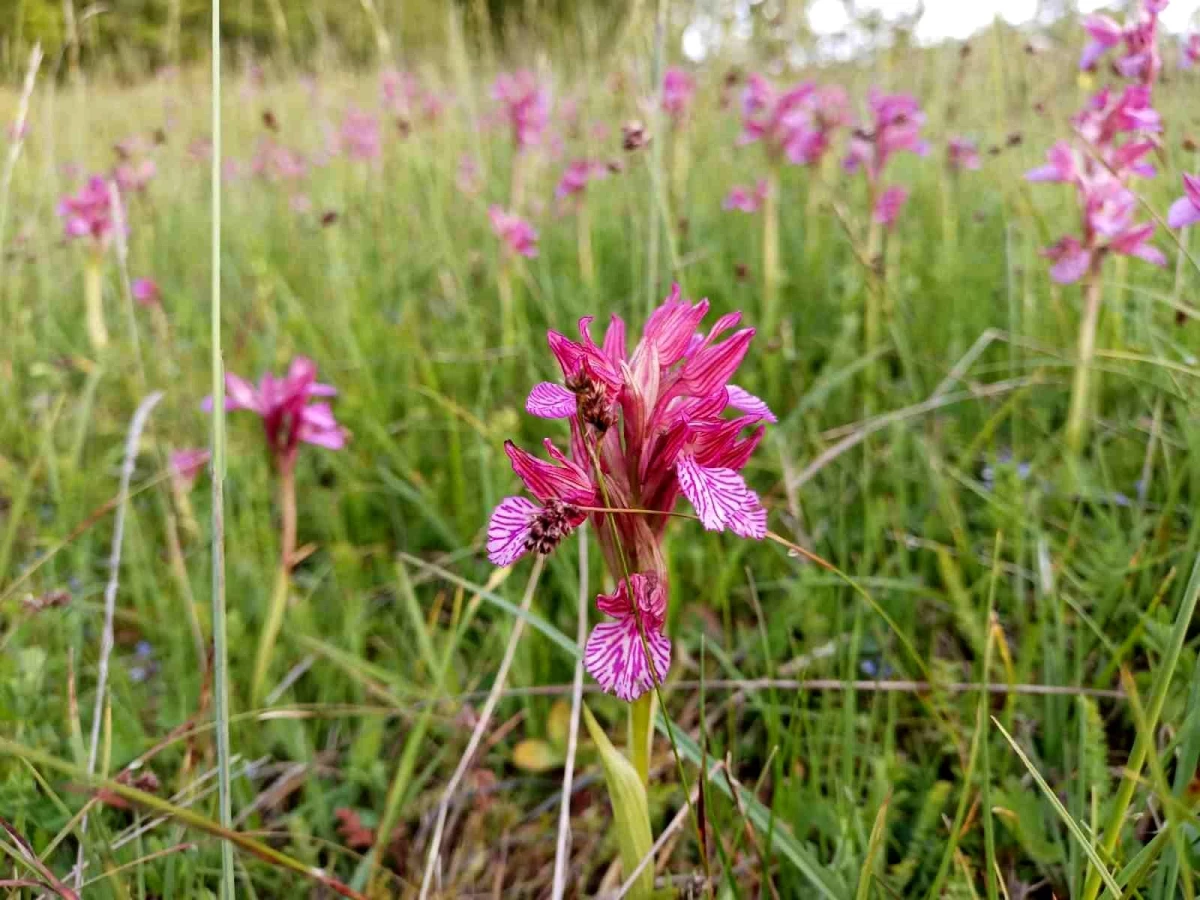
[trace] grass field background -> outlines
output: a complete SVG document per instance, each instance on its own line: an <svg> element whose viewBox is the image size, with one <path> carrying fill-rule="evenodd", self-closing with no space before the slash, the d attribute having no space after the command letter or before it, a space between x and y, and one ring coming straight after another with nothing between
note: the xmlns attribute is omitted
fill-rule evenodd
<svg viewBox="0 0 1200 900"><path fill-rule="evenodd" d="M1103 76L1078 74L1076 29L1045 40L999 26L970 45L878 53L868 61L774 75L844 85L860 110L869 85L914 92L927 112L930 155L898 157L890 173L912 196L881 248L888 298L882 343L865 353L861 316L872 275L856 252L868 230L866 188L830 159L822 168L783 167L780 187L781 325L757 336L739 379L779 414L746 474L767 505L772 529L834 565L845 577L786 549L673 523L666 546L673 585L668 629L676 645L665 710L687 746L727 765L705 797L710 886L694 829L678 828L656 860L660 884L725 897L1077 897L1100 868L1127 897L1194 897L1200 701L1194 607L1200 435L1196 406L1199 271L1164 227L1154 237L1170 265L1108 262L1088 442L1078 459L1063 444L1080 309L1079 287L1053 285L1039 251L1077 223L1070 189L1023 181ZM261 65L224 72L223 329L226 368L251 379L307 354L339 392L334 410L353 436L343 452L304 447L297 470L299 542L309 553L297 566L260 698L252 696L255 658L276 585L279 544L276 481L253 415L229 413L226 516L233 804L236 830L289 857L294 867L239 844L238 897L329 896L308 867L373 896L416 895L438 804L497 671L532 564L497 574L480 548L490 509L516 485L501 444L558 434L522 409L529 387L556 374L544 332L616 312L638 327L677 280L686 295L762 320L762 216L721 209L727 191L764 175L762 148L737 145L740 87L726 87L726 71L768 69L750 53L693 67L700 86L686 128L654 114L654 25L648 15L602 46L574 36L523 58L579 116L551 118L559 144L526 156L523 209L541 233L537 258L507 260L488 223L488 204L510 204L512 146L487 91L504 55L455 33L411 70L446 102L440 118L399 124L379 106L379 71ZM208 443L210 215L208 72L189 68L121 86L100 72L71 79L52 54L33 87L28 129L3 210L0 310L0 815L9 823L4 878L67 881L81 844L86 897L215 896L218 874L210 645L209 474L190 492L172 491L167 454ZM446 897L548 895L578 621L580 539L547 558L496 714L449 810L439 886ZM93 353L83 325L83 252L63 240L57 198L115 164L114 143L141 134L158 174L128 202L127 264L114 246L102 267L110 348ZM128 499L97 772L170 803L154 810L86 779L120 469L133 410L154 389L165 393L147 420ZM581 737L571 818L571 893L591 896L621 884L606 797L591 743ZM1197 165L1200 75L1175 71L1173 49L1155 101L1166 122L1156 177L1138 190L1160 217ZM566 162L581 156L619 164L585 194L596 278L581 269L578 212L552 196ZM383 153L377 163L324 153L352 108L380 116ZM657 835L686 801L668 741L656 743L650 813ZM265 139L320 161L296 185L254 175L250 162ZM944 163L949 135L978 140L982 168L952 174ZM622 704L589 689L587 704L622 742ZM133 302L128 283L143 276L159 283L162 315ZM623 151L621 125L646 121L650 147ZM504 334L499 291L507 280L517 327ZM478 165L478 192L461 189L462 157ZM759 803L752 808L719 791L736 783ZM0 99L9 122L21 96L16 83ZM593 546L589 583L604 584ZM702 760L684 755L690 786Z"/></svg>

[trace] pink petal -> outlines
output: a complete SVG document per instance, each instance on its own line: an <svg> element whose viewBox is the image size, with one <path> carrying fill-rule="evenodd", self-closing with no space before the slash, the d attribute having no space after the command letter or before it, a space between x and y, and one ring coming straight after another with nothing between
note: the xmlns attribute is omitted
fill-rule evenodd
<svg viewBox="0 0 1200 900"><path fill-rule="evenodd" d="M599 623L593 630L585 646L584 659L585 668L604 690L626 701L633 701L652 688L654 683L636 620L632 614L617 621ZM654 671L660 683L666 677L670 664L671 642L660 630L646 628L646 641L653 661Z"/></svg>
<svg viewBox="0 0 1200 900"><path fill-rule="evenodd" d="M706 530L723 530L730 525L731 519L738 516L751 505L749 498L753 496L740 475L732 469L721 467L703 467L690 452L680 455L676 463L676 470L681 489L692 505Z"/></svg>
<svg viewBox="0 0 1200 900"><path fill-rule="evenodd" d="M725 385L736 370L745 356L756 330L752 329L744 329L720 344L700 350L687 363L681 373L683 385L694 395L706 395Z"/></svg>
<svg viewBox="0 0 1200 900"><path fill-rule="evenodd" d="M541 508L527 498L512 496L502 500L494 510L489 523L487 534L487 548L489 560L495 565L502 567L509 566L527 552L526 544L532 522Z"/></svg>
<svg viewBox="0 0 1200 900"><path fill-rule="evenodd" d="M1051 267L1050 274L1055 281L1065 284L1072 283L1083 277L1091 264L1091 253L1081 248L1077 251L1065 254Z"/></svg>
<svg viewBox="0 0 1200 900"><path fill-rule="evenodd" d="M757 496L753 491L747 490L747 497L743 507L730 517L729 526L730 530L742 537L758 540L764 539L766 535L766 528L767 514Z"/></svg>
<svg viewBox="0 0 1200 900"><path fill-rule="evenodd" d="M238 376L228 372L225 377L226 395L226 406L227 410L247 409L262 414L263 410L259 397L253 386ZM211 410L211 397L209 402Z"/></svg>
<svg viewBox="0 0 1200 900"><path fill-rule="evenodd" d="M509 440L505 444L505 450L510 459L514 471L522 480L530 491L541 500L558 499L577 504L590 505L595 495L595 490L587 473L568 460L547 440L546 444L552 449L552 455L564 465L557 466L539 459L519 448Z"/></svg>
<svg viewBox="0 0 1200 900"><path fill-rule="evenodd" d="M1200 208L1200 175L1183 174L1182 178L1186 195L1197 208Z"/></svg>
<svg viewBox="0 0 1200 900"><path fill-rule="evenodd" d="M577 411L577 399L575 394L563 386L549 382L541 382L533 388L527 399L525 408L530 414L544 418L552 419L565 418L575 415Z"/></svg>
<svg viewBox="0 0 1200 900"><path fill-rule="evenodd" d="M1190 196L1184 196L1175 201L1170 208L1167 217L1167 223L1172 228L1181 228L1200 222L1200 207L1195 204Z"/></svg>
<svg viewBox="0 0 1200 900"><path fill-rule="evenodd" d="M760 420L776 424L777 418L771 411L765 402L742 388L729 383L726 387L729 405Z"/></svg>

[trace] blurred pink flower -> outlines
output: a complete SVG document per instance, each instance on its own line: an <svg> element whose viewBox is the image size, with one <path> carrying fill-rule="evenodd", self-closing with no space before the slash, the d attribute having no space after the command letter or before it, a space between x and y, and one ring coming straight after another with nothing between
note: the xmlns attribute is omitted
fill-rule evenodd
<svg viewBox="0 0 1200 900"><path fill-rule="evenodd" d="M349 109L344 116L339 133L339 144L342 151L352 158L363 161L376 161L381 155L381 141L379 125L374 116L357 109Z"/></svg>
<svg viewBox="0 0 1200 900"><path fill-rule="evenodd" d="M837 86L819 87L811 83L801 83L779 94L762 75L754 74L748 77L743 100L742 133L739 144L764 142L769 158L776 159L785 157L794 164L812 165L817 163L829 148L834 131L849 122L845 91Z"/></svg>
<svg viewBox="0 0 1200 900"><path fill-rule="evenodd" d="M147 307L158 305L161 299L160 289L154 280L146 277L140 277L133 280L131 287L132 296L138 304Z"/></svg>
<svg viewBox="0 0 1200 900"><path fill-rule="evenodd" d="M873 220L889 228L893 226L909 197L907 189L899 186L893 186L885 189L878 198L873 213Z"/></svg>
<svg viewBox="0 0 1200 900"><path fill-rule="evenodd" d="M232 373L226 373L226 410L250 410L261 417L268 445L279 468L286 469L294 466L299 443L307 443L333 450L343 449L347 441L347 433L336 421L329 403L310 401L336 395L336 388L316 382L316 364L306 357L297 357L292 363L285 378L277 379L269 373L262 375L257 388ZM203 408L211 413L212 401L211 397L205 399Z"/></svg>
<svg viewBox="0 0 1200 900"><path fill-rule="evenodd" d="M669 115L677 126L687 117L696 87L694 78L686 71L677 67L670 67L665 72L662 91L662 109Z"/></svg>
<svg viewBox="0 0 1200 900"><path fill-rule="evenodd" d="M289 198L289 207L291 211L297 215L306 215L312 211L313 205L310 197L305 193L294 193Z"/></svg>
<svg viewBox="0 0 1200 900"><path fill-rule="evenodd" d="M143 192L156 174L156 165L153 159L144 158L136 162L122 162L115 167L113 175L122 193Z"/></svg>
<svg viewBox="0 0 1200 900"><path fill-rule="evenodd" d="M1192 34L1186 38L1181 48L1180 63L1180 67L1189 70L1200 63L1200 32Z"/></svg>
<svg viewBox="0 0 1200 900"><path fill-rule="evenodd" d="M1137 13L1122 26L1108 16L1090 15L1084 19L1083 26L1090 39L1081 56L1080 69L1093 70L1098 61L1110 50L1124 43L1124 53L1115 61L1115 68L1122 77L1136 80L1145 85L1150 85L1157 79L1162 63L1157 44L1158 15L1167 5L1167 0L1142 0L1137 4Z"/></svg>
<svg viewBox="0 0 1200 900"><path fill-rule="evenodd" d="M747 213L757 212L766 198L770 189L768 181L761 178L752 189L739 185L733 187L722 203L722 208L726 210L737 210Z"/></svg>
<svg viewBox="0 0 1200 900"><path fill-rule="evenodd" d="M1182 178L1185 192L1184 196L1175 201L1168 212L1167 221L1169 226L1173 228L1180 228L1200 223L1200 176L1183 174Z"/></svg>
<svg viewBox="0 0 1200 900"><path fill-rule="evenodd" d="M186 492L191 489L200 474L211 458L211 452L205 448L188 448L175 451L170 454L169 463L173 481L179 491Z"/></svg>
<svg viewBox="0 0 1200 900"><path fill-rule="evenodd" d="M469 196L476 196L482 190L481 173L477 161L469 154L464 153L460 158L456 178L456 183L460 191Z"/></svg>
<svg viewBox="0 0 1200 900"><path fill-rule="evenodd" d="M677 285L664 303L652 313L632 354L628 353L625 322L613 315L601 346L589 336L590 316L579 320L579 342L552 330L547 336L564 382L544 382L532 388L525 409L541 418L567 419L571 434L569 456L547 440L548 463L508 443L505 448L514 470L537 501L517 496L504 498L492 514L487 533L488 558L496 565L509 566L528 552L548 554L589 516L617 590L597 597L598 610L613 620L596 625L585 647L585 666L603 689L625 700L634 700L667 676L671 646L666 634L667 570L660 546L669 516L594 510L606 502L618 509L641 507L664 513L672 513L681 495L689 501L703 527L761 540L766 534L766 510L740 474L774 417L764 402L729 381L748 352L754 329L740 329L717 341L740 324L740 312L723 315L706 334L697 330L709 307L707 300L694 304L682 299ZM644 633L651 653L647 658L641 639Z"/></svg>
<svg viewBox="0 0 1200 900"><path fill-rule="evenodd" d="M498 205L489 206L489 215L494 232L504 243L512 253L531 258L538 255L538 233L531 224L519 216L506 211Z"/></svg>
<svg viewBox="0 0 1200 900"><path fill-rule="evenodd" d="M304 178L308 172L308 163L302 155L264 136L259 141L250 163L250 168L254 175L276 181L294 182Z"/></svg>
<svg viewBox="0 0 1200 900"><path fill-rule="evenodd" d="M868 102L873 117L869 128L861 127L854 131L843 165L847 171L852 172L862 169L872 185L879 181L890 158L898 152L909 152L924 157L928 152L928 144L919 134L925 122L925 116L915 98L908 94L885 94L873 87L869 93Z"/></svg>
<svg viewBox="0 0 1200 900"><path fill-rule="evenodd" d="M114 228L113 214L109 184L103 176L93 175L76 195L63 195L57 206L57 214L64 220L64 231L67 238L76 239L86 238L91 240L96 247L103 248L107 246Z"/></svg>
<svg viewBox="0 0 1200 900"><path fill-rule="evenodd" d="M606 178L609 174L607 166L604 162L584 160L574 160L566 168L555 190L555 197L560 199L581 194L586 188L589 181Z"/></svg>
<svg viewBox="0 0 1200 900"><path fill-rule="evenodd" d="M535 75L526 69L510 74L500 74L493 85L492 95L501 105L512 133L514 143L519 151L540 144L549 120L551 102L549 89L539 84Z"/></svg>
<svg viewBox="0 0 1200 900"><path fill-rule="evenodd" d="M975 142L968 138L956 136L950 138L947 144L947 165L952 171L975 170L979 169L981 164L980 156Z"/></svg>

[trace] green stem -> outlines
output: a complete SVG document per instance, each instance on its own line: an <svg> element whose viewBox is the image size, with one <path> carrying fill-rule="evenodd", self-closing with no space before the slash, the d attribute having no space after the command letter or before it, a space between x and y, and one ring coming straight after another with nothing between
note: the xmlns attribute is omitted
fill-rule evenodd
<svg viewBox="0 0 1200 900"><path fill-rule="evenodd" d="M261 705L262 694L276 643L284 620L289 592L291 567L295 556L296 530L296 514L294 476L294 462L282 465L280 473L281 540L280 562L268 612L268 616L259 639L251 684L251 705L256 708Z"/></svg>
<svg viewBox="0 0 1200 900"><path fill-rule="evenodd" d="M629 705L629 757L643 785L649 786L649 769L653 740L653 722L656 704L656 692L648 691Z"/></svg>
<svg viewBox="0 0 1200 900"><path fill-rule="evenodd" d="M1081 321L1078 342L1078 355L1073 380L1068 420L1066 428L1066 446L1071 457L1078 458L1087 433L1087 423L1092 369L1102 293L1102 283L1098 266L1094 265L1085 276L1083 317Z"/></svg>
<svg viewBox="0 0 1200 900"><path fill-rule="evenodd" d="M498 287L501 310L501 333L502 346L507 347L515 346L516 338L516 326L514 314L514 304L510 261L506 259L502 264L498 279Z"/></svg>
<svg viewBox="0 0 1200 900"><path fill-rule="evenodd" d="M90 253L85 269L85 287L86 325L90 343L94 352L98 353L108 346L109 339L103 312L102 258L98 252Z"/></svg>
<svg viewBox="0 0 1200 900"><path fill-rule="evenodd" d="M578 206L576 220L579 264L582 278L589 291L593 291L595 287L595 267L592 246L589 207L587 197L583 196Z"/></svg>
<svg viewBox="0 0 1200 900"><path fill-rule="evenodd" d="M773 161L769 169L767 180L767 188L763 211L763 300L762 327L769 341L775 336L778 312L779 254L779 226L778 215L779 167Z"/></svg>

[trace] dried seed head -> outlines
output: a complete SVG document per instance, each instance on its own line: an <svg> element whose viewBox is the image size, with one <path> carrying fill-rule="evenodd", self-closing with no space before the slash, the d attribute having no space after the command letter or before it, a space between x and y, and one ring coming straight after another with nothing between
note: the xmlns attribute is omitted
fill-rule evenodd
<svg viewBox="0 0 1200 900"><path fill-rule="evenodd" d="M563 539L570 535L575 526L575 522L582 518L582 513L575 505L558 500L552 499L545 502L541 511L532 523L525 544L526 549L545 555L551 553Z"/></svg>
<svg viewBox="0 0 1200 900"><path fill-rule="evenodd" d="M262 112L262 121L265 127L272 131L278 131L279 127L278 121L272 110L267 109Z"/></svg>
<svg viewBox="0 0 1200 900"><path fill-rule="evenodd" d="M578 415L581 421L591 425L598 433L603 434L611 427L615 425L617 420L615 409L609 399L605 386L582 370L566 380L566 387L576 394Z"/></svg>
<svg viewBox="0 0 1200 900"><path fill-rule="evenodd" d="M622 145L624 150L628 152L637 151L648 144L651 138L644 124L639 120L631 120L622 126Z"/></svg>

